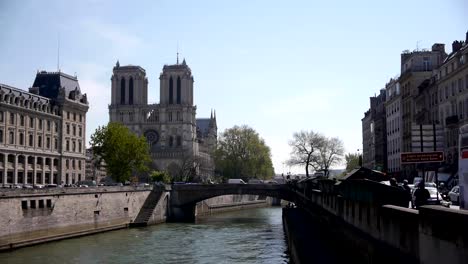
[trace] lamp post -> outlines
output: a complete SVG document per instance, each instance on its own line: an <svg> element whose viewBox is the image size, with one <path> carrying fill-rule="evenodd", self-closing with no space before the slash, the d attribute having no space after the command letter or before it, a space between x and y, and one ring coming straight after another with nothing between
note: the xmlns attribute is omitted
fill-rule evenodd
<svg viewBox="0 0 468 264"><path fill-rule="evenodd" d="M359 160L358 163L359 166L362 167L362 154L360 154L361 150L362 149L357 149L358 157Z"/></svg>

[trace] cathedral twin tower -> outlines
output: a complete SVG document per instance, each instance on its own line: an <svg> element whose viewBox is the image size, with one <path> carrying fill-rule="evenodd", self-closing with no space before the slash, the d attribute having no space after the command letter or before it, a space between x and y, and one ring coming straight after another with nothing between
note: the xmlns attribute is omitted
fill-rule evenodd
<svg viewBox="0 0 468 264"><path fill-rule="evenodd" d="M198 180L208 180L213 176L214 172L213 152L216 146L217 134L216 116L212 114L210 118L196 118L196 107L193 101L193 77L190 69L184 59L182 64L165 65L160 76L160 104L148 104L148 81L145 70L139 66L120 66L119 61L113 69L111 100L109 107L110 121L122 123L138 135L144 135L150 146L154 169L168 171L174 177L180 176L187 162L191 164Z"/></svg>

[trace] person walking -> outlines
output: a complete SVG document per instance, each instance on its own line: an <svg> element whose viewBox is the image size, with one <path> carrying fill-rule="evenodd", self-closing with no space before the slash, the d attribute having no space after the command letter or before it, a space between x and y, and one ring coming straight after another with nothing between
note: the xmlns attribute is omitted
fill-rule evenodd
<svg viewBox="0 0 468 264"><path fill-rule="evenodd" d="M405 192L407 197L408 203L411 201L411 189L408 185L408 181L406 180L407 179L403 180L403 185L401 186L402 188Z"/></svg>
<svg viewBox="0 0 468 264"><path fill-rule="evenodd" d="M420 182L417 189L416 189L414 193L415 201L414 200L416 208L418 208L423 205L427 204L428 199L430 198L430 194L428 190L425 187L423 182Z"/></svg>

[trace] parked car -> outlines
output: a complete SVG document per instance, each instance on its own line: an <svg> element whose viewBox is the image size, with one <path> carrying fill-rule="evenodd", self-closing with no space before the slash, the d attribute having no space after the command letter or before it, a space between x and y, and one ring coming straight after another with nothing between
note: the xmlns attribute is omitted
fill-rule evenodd
<svg viewBox="0 0 468 264"><path fill-rule="evenodd" d="M241 179L229 179L228 182L228 184L247 184Z"/></svg>
<svg viewBox="0 0 468 264"><path fill-rule="evenodd" d="M251 179L247 182L250 184L263 184L264 182L263 180L255 179Z"/></svg>
<svg viewBox="0 0 468 264"><path fill-rule="evenodd" d="M438 193L437 188L433 187L427 187L427 183L425 189L429 190L430 198L427 200L426 205L440 205L443 200L443 199L440 193ZM415 208L415 196L414 194L416 189L415 188L412 192L412 199L411 204L412 208Z"/></svg>
<svg viewBox="0 0 468 264"><path fill-rule="evenodd" d="M48 184L47 183L46 188L56 188L59 186L56 184Z"/></svg>
<svg viewBox="0 0 468 264"><path fill-rule="evenodd" d="M450 192L449 191L448 196L451 202L455 204L459 204L459 186L454 186Z"/></svg>
<svg viewBox="0 0 468 264"><path fill-rule="evenodd" d="M24 186L23 184L23 188L28 189L33 189L33 186L29 184L25 184Z"/></svg>
<svg viewBox="0 0 468 264"><path fill-rule="evenodd" d="M41 184L36 184L32 187L35 189L43 189L45 186Z"/></svg>

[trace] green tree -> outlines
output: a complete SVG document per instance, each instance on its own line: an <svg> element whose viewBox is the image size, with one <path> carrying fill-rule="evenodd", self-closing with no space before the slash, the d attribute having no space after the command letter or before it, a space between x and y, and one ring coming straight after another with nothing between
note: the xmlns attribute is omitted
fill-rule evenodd
<svg viewBox="0 0 468 264"><path fill-rule="evenodd" d="M91 145L96 156L105 161L107 170L115 181L122 182L129 180L131 177L133 172L144 172L148 170L148 164L151 160L149 153L149 148L146 140L143 136L139 137L133 133L126 127L118 123L110 123L106 126L98 127L91 137Z"/></svg>
<svg viewBox="0 0 468 264"><path fill-rule="evenodd" d="M342 141L337 138L328 138L321 134L313 131L302 131L293 133L293 138L289 143L292 149L290 159L286 162L292 166L305 166L306 176L309 177L310 168L316 171L323 170L327 173L330 168L340 162L344 153L344 147Z"/></svg>
<svg viewBox="0 0 468 264"><path fill-rule="evenodd" d="M345 155L346 167L346 172L348 172L358 167L359 167L359 154L355 153L349 153Z"/></svg>
<svg viewBox="0 0 468 264"><path fill-rule="evenodd" d="M169 183L171 182L171 178L169 174L165 171L152 171L150 174L150 178L152 182L156 182Z"/></svg>
<svg viewBox="0 0 468 264"><path fill-rule="evenodd" d="M235 178L240 178L246 180L253 178L268 179L274 176L274 171L271 159L271 155L270 148L266 145L264 141L255 130L245 125L241 126L234 126L233 128L227 129L222 133L220 135L215 153L215 160L216 170L224 179Z"/></svg>

